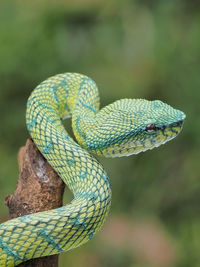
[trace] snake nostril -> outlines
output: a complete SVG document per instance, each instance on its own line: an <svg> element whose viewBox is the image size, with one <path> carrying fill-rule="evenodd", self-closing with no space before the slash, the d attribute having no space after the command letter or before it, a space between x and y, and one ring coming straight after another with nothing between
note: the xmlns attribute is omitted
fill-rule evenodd
<svg viewBox="0 0 200 267"><path fill-rule="evenodd" d="M183 123L183 121L181 120L176 122L175 122L170 125L173 127L181 127Z"/></svg>

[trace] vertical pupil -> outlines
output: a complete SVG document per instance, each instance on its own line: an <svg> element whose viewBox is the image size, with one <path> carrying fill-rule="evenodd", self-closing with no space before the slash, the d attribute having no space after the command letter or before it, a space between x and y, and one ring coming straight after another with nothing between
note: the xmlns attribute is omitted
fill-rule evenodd
<svg viewBox="0 0 200 267"><path fill-rule="evenodd" d="M156 128L155 124L151 124L147 126L146 129L148 131L155 130Z"/></svg>

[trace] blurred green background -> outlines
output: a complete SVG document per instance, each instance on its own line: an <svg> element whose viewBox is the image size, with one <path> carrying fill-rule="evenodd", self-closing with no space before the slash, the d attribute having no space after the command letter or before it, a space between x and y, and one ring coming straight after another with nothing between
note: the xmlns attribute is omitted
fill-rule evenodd
<svg viewBox="0 0 200 267"><path fill-rule="evenodd" d="M176 139L158 149L127 158L100 159L108 173L112 183L113 199L110 215L103 229L94 239L84 246L63 254L60 258L60 266L83 267L133 267L162 266L195 267L200 265L200 139L199 135L200 129L200 4L199 0L143 0L122 0L78 0L70 1L60 0L8 1L1 0L0 5L0 161L0 220L5 221L8 215L7 207L3 203L5 195L13 193L18 176L17 155L19 147L23 145L28 135L25 124L25 110L27 98L34 87L49 76L67 71L84 73L95 80L99 87L102 106L121 98L136 98L159 99L185 112L187 116L183 131ZM70 198L66 193L65 202Z"/></svg>

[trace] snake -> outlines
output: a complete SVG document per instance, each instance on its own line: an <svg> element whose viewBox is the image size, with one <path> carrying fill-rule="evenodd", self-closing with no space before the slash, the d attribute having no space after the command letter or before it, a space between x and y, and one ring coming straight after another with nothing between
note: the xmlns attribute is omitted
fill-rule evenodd
<svg viewBox="0 0 200 267"><path fill-rule="evenodd" d="M6 221L0 225L0 266L14 266L31 259L61 253L77 247L92 239L101 228L108 214L111 203L111 187L109 179L105 170L94 154L109 157L127 156L158 147L177 136L181 130L186 116L183 112L159 100L131 99L127 98L118 100L100 109L100 101L98 88L95 82L85 75L71 72L54 75L40 83L33 91L27 101L26 120L27 128L35 144L44 157L70 189L74 197L71 202L59 208L27 215ZM71 137L67 132L63 124L63 120L71 117L73 133L75 137Z"/></svg>

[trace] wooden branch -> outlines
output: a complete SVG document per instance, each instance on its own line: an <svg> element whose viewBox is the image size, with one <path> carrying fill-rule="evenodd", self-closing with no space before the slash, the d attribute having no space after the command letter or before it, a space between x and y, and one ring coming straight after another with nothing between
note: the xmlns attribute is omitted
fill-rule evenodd
<svg viewBox="0 0 200 267"><path fill-rule="evenodd" d="M18 155L18 162L20 171L18 180L16 188L13 195L8 195L5 199L5 203L9 209L9 217L10 219L29 214L37 212L42 211L53 209L62 206L62 201L65 185L58 175L56 173L44 158L35 145L31 139L28 139L25 146L20 149ZM17 266L24 267L58 267L58 255L52 255L54 256L49 256L31 260L26 262Z"/></svg>

